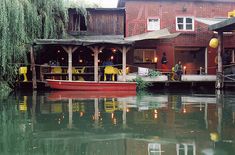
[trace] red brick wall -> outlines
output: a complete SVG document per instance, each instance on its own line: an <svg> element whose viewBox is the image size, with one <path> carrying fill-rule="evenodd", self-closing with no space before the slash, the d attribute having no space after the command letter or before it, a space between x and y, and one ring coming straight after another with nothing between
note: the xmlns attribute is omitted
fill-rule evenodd
<svg viewBox="0 0 235 155"><path fill-rule="evenodd" d="M188 16L208 18L219 17L227 17L227 13L235 9L235 2L225 2L227 3L219 2L183 2L179 0L178 2L163 1L159 0L158 2L154 1L134 1L128 0L125 5L126 9L126 36L130 36L147 32L147 18L152 17L156 17L160 18L160 25L161 29L168 28L171 33L176 32L176 16ZM190 32L182 32L180 36L172 40L171 44L165 45L156 40L156 49L159 49L160 53L163 51L167 51L170 65L174 65L174 47L208 47L209 42L212 37L216 35L212 32L208 30L208 25L194 21L194 31ZM235 35L230 35L224 37L225 48L235 48ZM208 48L208 66L215 66L214 59L216 52L215 50ZM215 68L208 70L210 74L215 74ZM148 43L144 45L148 48Z"/></svg>
<svg viewBox="0 0 235 155"><path fill-rule="evenodd" d="M168 28L171 32L175 32L175 20L176 16L189 16L209 18L218 17L227 17L227 12L231 11L235 9L235 3L223 3L201 2L166 2L162 1L156 2L150 1L141 1L126 1L126 20L127 36L129 36L141 33L146 32L147 22L147 17L156 17L160 18L161 22L161 28ZM195 22L195 26L196 32L203 32L207 31L207 25ZM183 8L186 8L186 11L183 11Z"/></svg>

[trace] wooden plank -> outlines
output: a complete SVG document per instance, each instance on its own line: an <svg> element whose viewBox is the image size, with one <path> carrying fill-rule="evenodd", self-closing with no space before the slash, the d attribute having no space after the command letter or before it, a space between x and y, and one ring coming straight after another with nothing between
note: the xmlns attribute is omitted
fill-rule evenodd
<svg viewBox="0 0 235 155"><path fill-rule="evenodd" d="M30 51L31 66L32 71L32 75L33 89L37 89L36 74L35 64L34 53L33 46L31 46Z"/></svg>

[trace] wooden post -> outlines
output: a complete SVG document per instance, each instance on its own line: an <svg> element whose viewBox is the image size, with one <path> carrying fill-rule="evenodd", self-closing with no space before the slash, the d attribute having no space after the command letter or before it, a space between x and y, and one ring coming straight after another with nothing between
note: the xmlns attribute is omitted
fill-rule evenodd
<svg viewBox="0 0 235 155"><path fill-rule="evenodd" d="M232 50L232 63L235 63L235 57L234 59L235 53L234 55L234 50Z"/></svg>
<svg viewBox="0 0 235 155"><path fill-rule="evenodd" d="M127 123L127 103L125 102L121 103L123 104L123 112L122 116L123 120L123 128L125 129L127 126L126 121Z"/></svg>
<svg viewBox="0 0 235 155"><path fill-rule="evenodd" d="M37 98L37 91L33 91L32 100L32 131L34 131L34 127L36 123L36 112Z"/></svg>
<svg viewBox="0 0 235 155"><path fill-rule="evenodd" d="M205 72L206 76L208 72L208 50L209 49L205 48Z"/></svg>
<svg viewBox="0 0 235 155"><path fill-rule="evenodd" d="M34 91L36 89L37 89L36 73L35 64L34 53L33 46L31 46L30 49L30 53L31 63L32 77L32 83Z"/></svg>
<svg viewBox="0 0 235 155"><path fill-rule="evenodd" d="M222 129L222 111L224 103L223 91L217 90L216 93L216 102L218 113L217 112L218 119L218 123L217 130L219 134L220 135L221 135Z"/></svg>
<svg viewBox="0 0 235 155"><path fill-rule="evenodd" d="M95 47L94 54L94 81L98 82L99 80L99 75L98 70L99 72L98 63L98 57L99 51L98 47Z"/></svg>
<svg viewBox="0 0 235 155"><path fill-rule="evenodd" d="M72 81L72 53L79 47L74 47L70 46L67 48L68 47L63 47L63 48L68 54L68 73L69 81Z"/></svg>
<svg viewBox="0 0 235 155"><path fill-rule="evenodd" d="M124 81L125 83L126 79L126 55L127 53L130 49L130 47L123 46L122 50L120 47L119 49L122 53L122 71L123 73L122 78L123 76L122 81Z"/></svg>
<svg viewBox="0 0 235 155"><path fill-rule="evenodd" d="M73 115L72 104L72 100L70 97L68 105L69 117L69 121L68 128L71 129L73 125Z"/></svg>
<svg viewBox="0 0 235 155"><path fill-rule="evenodd" d="M95 112L94 117L95 123L94 124L95 128L98 128L99 126L99 100L100 99L96 98L94 100L94 106Z"/></svg>
<svg viewBox="0 0 235 155"><path fill-rule="evenodd" d="M94 55L94 81L97 82L99 81L99 77L98 70L99 72L98 61L98 57L99 51L103 50L104 48L105 47L100 47L100 48L97 46L93 47L95 48L91 47L88 47L93 51Z"/></svg>
<svg viewBox="0 0 235 155"><path fill-rule="evenodd" d="M218 50L218 66L217 70L216 83L216 89L222 89L223 87L222 67L223 67L222 64L222 59L221 54L223 51L223 32L219 31L218 34L219 45Z"/></svg>

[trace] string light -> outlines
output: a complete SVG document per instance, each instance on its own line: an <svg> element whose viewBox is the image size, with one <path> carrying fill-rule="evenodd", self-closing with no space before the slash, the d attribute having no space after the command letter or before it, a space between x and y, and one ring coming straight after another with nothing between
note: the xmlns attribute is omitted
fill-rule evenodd
<svg viewBox="0 0 235 155"><path fill-rule="evenodd" d="M156 62L157 64L158 59L156 56L154 59L155 64Z"/></svg>

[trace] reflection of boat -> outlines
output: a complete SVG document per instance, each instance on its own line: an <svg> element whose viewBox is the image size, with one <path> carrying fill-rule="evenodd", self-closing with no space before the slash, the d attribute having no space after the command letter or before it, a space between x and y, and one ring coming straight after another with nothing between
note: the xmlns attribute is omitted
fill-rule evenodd
<svg viewBox="0 0 235 155"><path fill-rule="evenodd" d="M77 81L59 80L55 80L47 79L47 82L52 89L69 90L88 91L136 91L136 83L134 82L113 82L109 81L107 82L103 81L99 82L91 81Z"/></svg>
<svg viewBox="0 0 235 155"><path fill-rule="evenodd" d="M48 97L48 99L53 100L73 99L86 98L84 99L91 98L114 98L121 97L136 96L136 91L103 91L105 92L97 91L88 91L90 92L82 91L54 91L53 93L52 91Z"/></svg>

